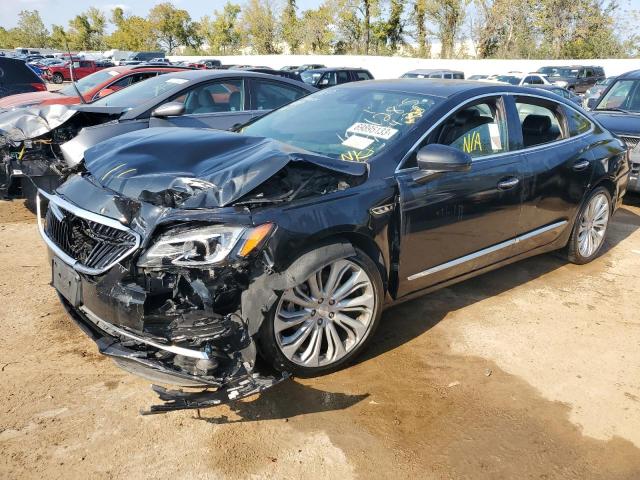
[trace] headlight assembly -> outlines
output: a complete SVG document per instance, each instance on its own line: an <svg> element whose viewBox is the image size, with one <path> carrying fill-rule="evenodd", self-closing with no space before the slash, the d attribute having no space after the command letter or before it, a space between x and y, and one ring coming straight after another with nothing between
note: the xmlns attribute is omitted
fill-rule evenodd
<svg viewBox="0 0 640 480"><path fill-rule="evenodd" d="M143 253L138 262L138 267L147 268L160 268L169 266L192 267L204 267L220 263L224 260L239 246L238 255L242 257L246 256L262 243L272 229L272 224L265 224L255 228L247 227L220 225L209 226L180 231L170 231L162 235Z"/></svg>

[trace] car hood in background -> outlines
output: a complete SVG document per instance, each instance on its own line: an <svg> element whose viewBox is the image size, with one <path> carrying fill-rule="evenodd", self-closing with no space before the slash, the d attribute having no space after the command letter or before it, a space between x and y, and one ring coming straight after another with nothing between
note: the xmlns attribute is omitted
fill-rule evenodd
<svg viewBox="0 0 640 480"><path fill-rule="evenodd" d="M276 174L291 162L306 162L322 169L354 176L366 175L367 164L340 161L296 149L286 144L270 139L207 129L179 128L150 128L129 133L107 140L86 151L85 156L85 169L104 187L132 199L143 201L166 199L163 205L188 209L223 207L233 203Z"/></svg>
<svg viewBox="0 0 640 480"><path fill-rule="evenodd" d="M38 106L15 109L0 113L0 133L5 139L15 143L41 136L66 122L77 113L65 105L48 105L46 106Z"/></svg>
<svg viewBox="0 0 640 480"><path fill-rule="evenodd" d="M608 130L618 135L638 137L640 136L640 113L630 113L603 111L591 111L592 115Z"/></svg>
<svg viewBox="0 0 640 480"><path fill-rule="evenodd" d="M50 104L59 103L64 104L69 103L73 103L73 100L79 101L79 97L70 97L58 93L46 91L48 92L32 92L12 95L0 99L0 111L16 107L21 107L37 105L46 100Z"/></svg>

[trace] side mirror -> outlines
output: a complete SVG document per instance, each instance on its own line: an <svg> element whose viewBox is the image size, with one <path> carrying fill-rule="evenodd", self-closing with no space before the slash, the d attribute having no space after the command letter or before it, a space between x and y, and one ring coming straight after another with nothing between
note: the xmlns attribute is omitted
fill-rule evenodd
<svg viewBox="0 0 640 480"><path fill-rule="evenodd" d="M437 144L430 144L421 148L417 153L417 164L419 169L425 171L438 171L442 172L451 171L468 171L471 167L472 160L471 156L458 149L449 146Z"/></svg>
<svg viewBox="0 0 640 480"><path fill-rule="evenodd" d="M169 102L162 105L153 110L151 114L154 117L162 117L179 116L183 114L185 109L184 104L180 102Z"/></svg>
<svg viewBox="0 0 640 480"><path fill-rule="evenodd" d="M107 96L115 92L115 90L109 88L105 88L98 92L97 96L98 98L102 98Z"/></svg>

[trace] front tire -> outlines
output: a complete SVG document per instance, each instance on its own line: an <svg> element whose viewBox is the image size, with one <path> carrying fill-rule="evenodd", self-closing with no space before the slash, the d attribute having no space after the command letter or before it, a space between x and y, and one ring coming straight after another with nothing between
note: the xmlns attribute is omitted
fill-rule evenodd
<svg viewBox="0 0 640 480"><path fill-rule="evenodd" d="M277 369L287 371L301 377L311 377L339 369L360 353L371 339L380 319L383 299L383 287L380 273L376 265L367 254L356 248L353 256L330 261L314 271L304 280L294 287L279 293L278 299L265 317L260 332L260 349L263 357Z"/></svg>
<svg viewBox="0 0 640 480"><path fill-rule="evenodd" d="M567 246L567 259L571 262L577 264L585 264L590 262L597 257L605 240L612 212L611 203L611 197L609 191L603 187L599 187L593 190L583 205L575 221L572 233Z"/></svg>
<svg viewBox="0 0 640 480"><path fill-rule="evenodd" d="M62 74L58 73L54 73L52 77L52 79L53 83L58 84L62 84L64 80L64 78Z"/></svg>

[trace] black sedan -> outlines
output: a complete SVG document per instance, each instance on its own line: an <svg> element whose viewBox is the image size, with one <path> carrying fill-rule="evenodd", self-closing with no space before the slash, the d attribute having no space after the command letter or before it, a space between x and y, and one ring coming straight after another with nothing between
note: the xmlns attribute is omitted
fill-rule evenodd
<svg viewBox="0 0 640 480"><path fill-rule="evenodd" d="M640 142L640 69L622 74L614 80L601 95L599 100L593 109L592 113L595 118L608 129L619 136L628 146L630 150L631 172L628 188L629 191L640 193L640 150L638 146Z"/></svg>
<svg viewBox="0 0 640 480"><path fill-rule="evenodd" d="M10 191L17 175L31 179L22 181L23 191L28 200L35 200L35 185L48 191L59 184L60 173L74 167L82 160L85 150L103 140L128 132L155 127L191 127L229 129L317 90L313 87L293 80L253 72L224 70L185 70L148 79L86 105L35 107L15 110L0 114L0 191Z"/></svg>
<svg viewBox="0 0 640 480"><path fill-rule="evenodd" d="M339 368L357 356L372 338L384 307L540 253L563 249L570 262L581 264L594 260L603 244L610 219L624 195L629 171L627 148L577 105L544 91L460 81L397 80L353 83L317 92L254 121L238 133L193 129L151 129L130 133L105 142L87 152L82 173L71 176L49 199L49 210L39 225L51 257L53 284L70 316L98 343L100 350L126 369L163 382L210 387L218 390L193 393L157 389L165 403L154 409L197 408L259 392L291 374L313 376ZM265 365L279 373L264 374Z"/></svg>

